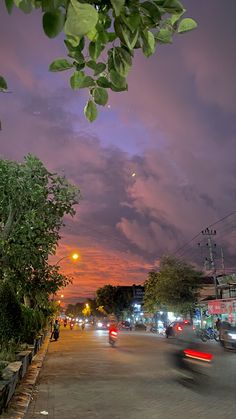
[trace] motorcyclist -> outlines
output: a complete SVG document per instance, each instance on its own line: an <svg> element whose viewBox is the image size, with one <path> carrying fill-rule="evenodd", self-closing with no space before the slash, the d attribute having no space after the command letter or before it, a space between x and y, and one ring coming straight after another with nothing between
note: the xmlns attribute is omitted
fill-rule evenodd
<svg viewBox="0 0 236 419"><path fill-rule="evenodd" d="M193 327L190 323L185 325L181 333L179 333L176 339L176 344L177 346L175 350L171 352L171 357L172 365L183 375L182 379L183 379L185 383L193 383L198 384L198 379L201 373L201 369L196 361L195 363L190 361L189 358L186 358L185 351L189 349L190 350L201 351L202 347L201 344L197 338L196 334L194 332Z"/></svg>
<svg viewBox="0 0 236 419"><path fill-rule="evenodd" d="M109 342L113 347L115 344L117 339L118 333L118 326L117 322L112 321L109 326L109 331L108 338Z"/></svg>
<svg viewBox="0 0 236 419"><path fill-rule="evenodd" d="M56 341L58 339L60 330L60 325L58 320L56 319L53 325L53 328L50 339L53 339L54 336L54 340L56 337Z"/></svg>

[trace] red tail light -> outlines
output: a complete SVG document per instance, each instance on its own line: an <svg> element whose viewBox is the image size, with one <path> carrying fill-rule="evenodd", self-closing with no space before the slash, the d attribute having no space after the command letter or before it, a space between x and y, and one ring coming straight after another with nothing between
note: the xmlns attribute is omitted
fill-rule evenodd
<svg viewBox="0 0 236 419"><path fill-rule="evenodd" d="M178 326L177 329L178 331L182 331L184 329L180 326Z"/></svg>
<svg viewBox="0 0 236 419"><path fill-rule="evenodd" d="M117 332L113 331L112 330L110 334L114 337L117 337Z"/></svg>
<svg viewBox="0 0 236 419"><path fill-rule="evenodd" d="M204 361L209 362L213 359L213 355L209 353L206 353L204 352L191 349L185 349L184 352L185 356L196 359Z"/></svg>

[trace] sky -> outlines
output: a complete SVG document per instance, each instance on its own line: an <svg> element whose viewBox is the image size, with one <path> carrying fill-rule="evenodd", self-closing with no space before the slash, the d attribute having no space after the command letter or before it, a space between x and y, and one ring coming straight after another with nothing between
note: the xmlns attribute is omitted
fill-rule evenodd
<svg viewBox="0 0 236 419"><path fill-rule="evenodd" d="M235 191L236 177L236 79L236 24L236 0L184 0L187 15L198 21L198 29L187 34L176 36L172 45L159 46L155 55L148 59L137 53L128 79L129 87L128 92L110 94L108 106L99 108L99 118L91 124L82 115L88 92L71 90L69 86L70 72L50 73L47 68L54 59L66 56L62 35L52 41L43 34L40 14L26 15L16 9L9 18L1 1L0 8L0 73L7 79L10 93L0 95L0 116L2 123L0 134L0 158L22 161L25 155L32 153L42 160L47 168L67 177L70 181L80 187L82 197L73 219L66 218L59 247L52 261L68 255L61 263L61 271L73 277L73 283L63 291L65 301L76 302L78 298L93 297L97 289L107 284L122 285L143 284L149 270L157 267L162 254L174 254L202 267L206 256L206 237L197 234L212 223L217 232L214 241L217 259L222 247L226 269L234 271L236 252L236 195ZM69 257L76 250L80 256L79 261L73 263Z"/></svg>

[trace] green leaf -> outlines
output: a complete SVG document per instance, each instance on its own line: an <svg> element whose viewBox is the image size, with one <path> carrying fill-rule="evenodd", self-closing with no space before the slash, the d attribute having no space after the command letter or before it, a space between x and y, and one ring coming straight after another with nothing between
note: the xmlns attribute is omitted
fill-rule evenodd
<svg viewBox="0 0 236 419"><path fill-rule="evenodd" d="M91 68L91 69L95 70L97 65L95 61L93 60L88 60L90 61L86 62L87 67Z"/></svg>
<svg viewBox="0 0 236 419"><path fill-rule="evenodd" d="M113 69L111 69L109 75L110 73L110 79L113 85L118 88L122 88L122 89L126 90L127 86L127 83L125 77L123 77Z"/></svg>
<svg viewBox="0 0 236 419"><path fill-rule="evenodd" d="M94 76L96 76L103 72L106 68L106 64L101 62L99 63L97 63L96 66L94 73Z"/></svg>
<svg viewBox="0 0 236 419"><path fill-rule="evenodd" d="M141 3L140 7L142 11L144 11L150 18L156 22L156 21L161 19L161 13L159 7L154 3L150 1L146 1L142 3Z"/></svg>
<svg viewBox="0 0 236 419"><path fill-rule="evenodd" d="M9 14L11 14L14 4L14 0L5 0L5 5L7 10Z"/></svg>
<svg viewBox="0 0 236 419"><path fill-rule="evenodd" d="M172 31L168 29L164 28L162 28L157 34L155 38L161 43L172 43Z"/></svg>
<svg viewBox="0 0 236 419"><path fill-rule="evenodd" d="M70 62L63 58L59 59L58 59L52 62L49 67L49 71L55 72L67 70L72 68L74 66Z"/></svg>
<svg viewBox="0 0 236 419"><path fill-rule="evenodd" d="M83 69L84 69L85 65L85 62L81 63L77 63L75 64L75 68L78 72L79 71Z"/></svg>
<svg viewBox="0 0 236 419"><path fill-rule="evenodd" d="M71 36L67 35L67 39L64 41L66 45L69 50L78 48L79 45L81 41L84 37L80 38L80 37Z"/></svg>
<svg viewBox="0 0 236 419"><path fill-rule="evenodd" d="M96 87L93 91L93 96L95 103L97 103L99 105L105 106L108 100L108 94L105 88L100 87Z"/></svg>
<svg viewBox="0 0 236 419"><path fill-rule="evenodd" d="M0 75L0 91L4 91L7 90L8 87L7 84L6 80L3 78L4 77Z"/></svg>
<svg viewBox="0 0 236 419"><path fill-rule="evenodd" d="M58 10L59 11L50 12L46 12L43 16L43 28L45 33L49 38L53 38L57 36L62 30L64 25L65 19L65 15Z"/></svg>
<svg viewBox="0 0 236 419"><path fill-rule="evenodd" d="M98 40L95 42L90 42L89 47L89 53L91 58L96 61L98 57L99 57L101 53L104 48L104 45Z"/></svg>
<svg viewBox="0 0 236 419"><path fill-rule="evenodd" d="M178 33L183 33L194 29L198 26L196 21L190 18L186 18L181 21L178 27Z"/></svg>
<svg viewBox="0 0 236 419"><path fill-rule="evenodd" d="M121 12L123 7L125 4L125 0L110 0L112 6L116 16L119 16Z"/></svg>
<svg viewBox="0 0 236 419"><path fill-rule="evenodd" d="M186 11L186 9L183 9L182 11L178 13L174 13L171 17L170 20L172 25L175 25L181 17Z"/></svg>
<svg viewBox="0 0 236 419"><path fill-rule="evenodd" d="M111 86L111 90L115 92L120 92L127 91L128 89L128 85L126 84L125 86L119 87L116 86L112 84Z"/></svg>
<svg viewBox="0 0 236 419"><path fill-rule="evenodd" d="M25 13L30 13L32 10L32 6L30 0L14 0L15 5Z"/></svg>
<svg viewBox="0 0 236 419"><path fill-rule="evenodd" d="M68 56L74 59L77 63L81 64L85 63L84 55L78 50L74 50L74 51L69 52Z"/></svg>
<svg viewBox="0 0 236 419"><path fill-rule="evenodd" d="M75 90L76 89L89 87L93 87L95 84L95 83L92 77L88 76L85 75L83 71L75 71L73 75L71 76L70 81L71 88Z"/></svg>
<svg viewBox="0 0 236 419"><path fill-rule="evenodd" d="M154 53L156 45L155 44L155 39L153 33L150 31L147 30L143 31L141 35L143 40L143 44L142 48L144 55L148 57Z"/></svg>
<svg viewBox="0 0 236 419"><path fill-rule="evenodd" d="M96 41L98 34L96 27L94 29L87 33L87 36L90 41Z"/></svg>
<svg viewBox="0 0 236 419"><path fill-rule="evenodd" d="M111 83L106 77L102 76L98 78L97 81L96 80L98 86L106 88L110 88L111 87Z"/></svg>
<svg viewBox="0 0 236 419"><path fill-rule="evenodd" d="M78 37L85 35L94 29L97 23L98 19L98 14L96 10L92 5L85 3L80 3L76 0L70 0L69 6L67 12L67 18L65 24L64 30L66 35Z"/></svg>
<svg viewBox="0 0 236 419"><path fill-rule="evenodd" d="M97 109L95 104L94 101L90 100L89 100L85 106L84 109L84 114L88 120L89 122L93 122L97 117Z"/></svg>
<svg viewBox="0 0 236 419"><path fill-rule="evenodd" d="M163 5L162 7L164 8L166 12L171 13L178 13L182 11L183 10L183 6L179 0L166 0Z"/></svg>
<svg viewBox="0 0 236 419"><path fill-rule="evenodd" d="M135 46L137 42L139 35L139 29L136 30L136 31L132 33L130 30L126 30L124 34L124 38L126 42L126 44L131 51Z"/></svg>
<svg viewBox="0 0 236 419"><path fill-rule="evenodd" d="M109 32L108 35L108 40L109 42L113 42L117 37L116 33L114 32Z"/></svg>
<svg viewBox="0 0 236 419"><path fill-rule="evenodd" d="M128 16L122 15L121 18L122 20L125 24L130 30L131 32L135 32L138 28L139 30L140 22L140 14L135 12Z"/></svg>
<svg viewBox="0 0 236 419"><path fill-rule="evenodd" d="M129 52L125 49L121 47L117 47L113 48L113 59L114 67L117 73L119 73L121 77L126 77L129 71L132 64L132 58Z"/></svg>

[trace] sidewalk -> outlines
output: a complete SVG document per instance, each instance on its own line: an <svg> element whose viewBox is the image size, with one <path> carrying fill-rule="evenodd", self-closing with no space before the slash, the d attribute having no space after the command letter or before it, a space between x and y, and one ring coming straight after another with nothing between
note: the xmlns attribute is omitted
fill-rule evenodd
<svg viewBox="0 0 236 419"><path fill-rule="evenodd" d="M28 407L33 395L35 389L35 385L41 368L48 349L50 333L46 338L42 346L39 351L34 357L31 364L28 369L26 376L22 379L20 383L17 387L16 391L8 406L7 411L3 413L0 417L0 419L22 419L25 417Z"/></svg>

